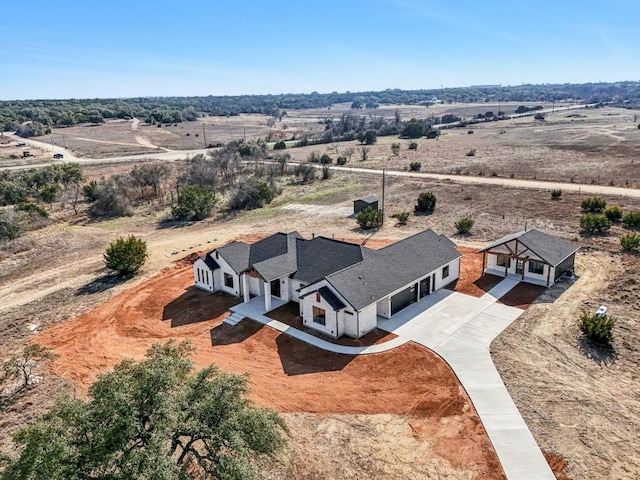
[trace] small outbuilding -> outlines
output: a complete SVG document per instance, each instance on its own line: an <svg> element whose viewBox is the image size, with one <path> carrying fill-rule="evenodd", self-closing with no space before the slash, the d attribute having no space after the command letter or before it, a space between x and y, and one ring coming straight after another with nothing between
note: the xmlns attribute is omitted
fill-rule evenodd
<svg viewBox="0 0 640 480"><path fill-rule="evenodd" d="M576 253L580 246L537 230L533 229L526 231L521 231L504 237L479 251L483 253L483 272L503 277L516 278L522 281L539 285L551 286L564 275L573 271Z"/></svg>
<svg viewBox="0 0 640 480"><path fill-rule="evenodd" d="M378 210L379 208L379 202L378 198L374 195L370 195L354 200L354 215L365 209L369 207Z"/></svg>

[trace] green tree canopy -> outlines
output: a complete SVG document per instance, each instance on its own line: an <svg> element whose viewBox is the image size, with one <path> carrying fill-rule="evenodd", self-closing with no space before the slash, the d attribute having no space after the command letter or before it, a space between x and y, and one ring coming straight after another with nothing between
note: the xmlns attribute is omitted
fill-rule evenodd
<svg viewBox="0 0 640 480"><path fill-rule="evenodd" d="M104 255L104 259L106 267L117 272L119 274L132 274L137 272L145 262L148 255L147 254L146 242L141 239L131 235L127 238L120 237L116 241L111 243L107 248Z"/></svg>
<svg viewBox="0 0 640 480"><path fill-rule="evenodd" d="M423 137L426 133L427 127L424 121L414 118L413 118L405 123L401 133L401 137L406 138L418 138Z"/></svg>
<svg viewBox="0 0 640 480"><path fill-rule="evenodd" d="M172 213L175 218L182 219L188 219L201 220L211 215L211 212L217 203L217 198L212 192L198 185L183 187L179 192L177 204L172 208Z"/></svg>
<svg viewBox="0 0 640 480"><path fill-rule="evenodd" d="M214 365L195 373L193 364L188 358L191 348L187 342L179 343L169 342L163 345L153 345L142 362L125 361L115 367L113 372L101 375L89 390L88 400L66 399L58 401L53 410L17 433L13 439L22 447L18 458L10 462L0 479L50 480L112 479L161 480L178 480L210 478L220 480L241 480L256 478L252 461L256 456L275 453L285 443L282 435L283 421L276 413L252 406L246 396L248 389L246 377L221 372Z"/></svg>

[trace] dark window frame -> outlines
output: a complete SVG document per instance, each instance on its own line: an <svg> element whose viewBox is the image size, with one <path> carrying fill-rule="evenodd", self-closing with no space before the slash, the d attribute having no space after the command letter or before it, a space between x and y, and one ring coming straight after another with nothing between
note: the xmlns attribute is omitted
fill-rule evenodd
<svg viewBox="0 0 640 480"><path fill-rule="evenodd" d="M543 275L544 273L544 263L539 261L529 260L527 269L528 273L531 273L539 275ZM535 267L539 267L540 272L533 270L538 268Z"/></svg>
<svg viewBox="0 0 640 480"><path fill-rule="evenodd" d="M442 267L442 278L443 280L449 277L450 273L449 265L445 265L447 266Z"/></svg>
<svg viewBox="0 0 640 480"><path fill-rule="evenodd" d="M233 275L225 272L224 275L224 281L225 287L230 288L235 288L235 283Z"/></svg>
<svg viewBox="0 0 640 480"><path fill-rule="evenodd" d="M313 322L321 325L326 326L326 310L320 307L314 305L312 310L313 318Z"/></svg>

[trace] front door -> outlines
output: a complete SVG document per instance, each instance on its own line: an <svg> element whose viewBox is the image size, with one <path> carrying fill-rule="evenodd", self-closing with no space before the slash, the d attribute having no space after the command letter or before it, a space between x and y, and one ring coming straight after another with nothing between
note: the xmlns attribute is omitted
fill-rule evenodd
<svg viewBox="0 0 640 480"><path fill-rule="evenodd" d="M280 281L281 280L277 279L270 282L271 291L271 295L280 298L281 294Z"/></svg>
<svg viewBox="0 0 640 480"><path fill-rule="evenodd" d="M516 268L516 273L518 274L522 274L524 270L524 261L520 259L517 259Z"/></svg>
<svg viewBox="0 0 640 480"><path fill-rule="evenodd" d="M430 277L428 277L420 281L420 298L424 297L430 293Z"/></svg>

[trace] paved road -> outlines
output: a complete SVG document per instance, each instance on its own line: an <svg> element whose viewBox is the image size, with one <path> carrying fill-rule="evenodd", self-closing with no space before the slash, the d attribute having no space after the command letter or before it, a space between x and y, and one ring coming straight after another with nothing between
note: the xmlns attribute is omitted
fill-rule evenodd
<svg viewBox="0 0 640 480"><path fill-rule="evenodd" d="M378 327L395 334L400 338L408 338L433 350L449 364L468 394L481 420L498 456L508 480L556 480L554 475L506 388L491 359L490 348L491 341L522 314L523 310L496 303L496 299L502 296L517 284L517 280L505 279L480 299L444 289L440 290L403 310L390 319L378 321Z"/></svg>

